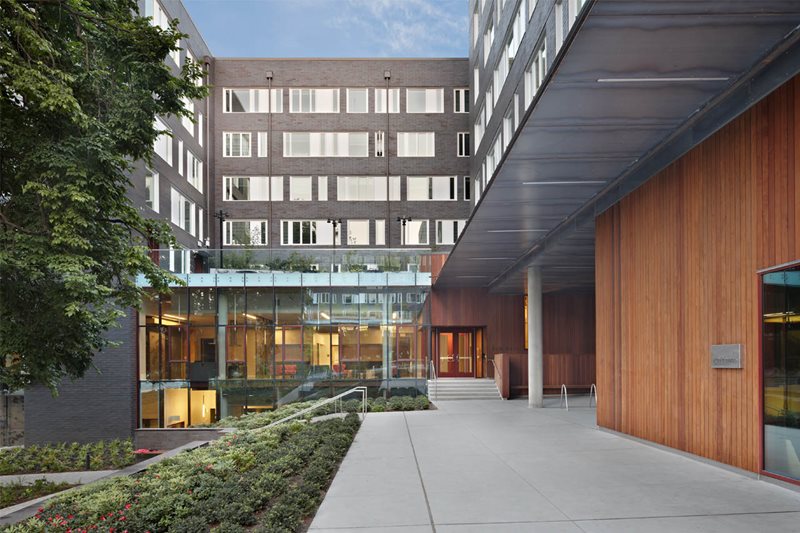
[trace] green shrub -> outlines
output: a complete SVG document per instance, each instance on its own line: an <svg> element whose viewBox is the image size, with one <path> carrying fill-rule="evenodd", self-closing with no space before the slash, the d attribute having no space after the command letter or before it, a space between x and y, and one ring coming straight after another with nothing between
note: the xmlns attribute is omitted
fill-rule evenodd
<svg viewBox="0 0 800 533"><path fill-rule="evenodd" d="M86 470L86 458L89 453L91 470L119 469L134 463L135 459L133 446L130 440L113 440L81 445L77 443L19 447L0 451L0 475L11 475L29 473L43 473L77 471Z"/></svg>

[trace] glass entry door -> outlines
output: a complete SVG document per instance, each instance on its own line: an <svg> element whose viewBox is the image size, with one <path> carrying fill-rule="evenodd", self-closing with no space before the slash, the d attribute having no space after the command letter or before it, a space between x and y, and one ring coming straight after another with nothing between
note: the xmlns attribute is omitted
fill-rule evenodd
<svg viewBox="0 0 800 533"><path fill-rule="evenodd" d="M438 377L474 377L475 351L475 343L474 330L469 330L438 330L436 334L437 338L436 345L437 350L436 356L438 360L437 369Z"/></svg>

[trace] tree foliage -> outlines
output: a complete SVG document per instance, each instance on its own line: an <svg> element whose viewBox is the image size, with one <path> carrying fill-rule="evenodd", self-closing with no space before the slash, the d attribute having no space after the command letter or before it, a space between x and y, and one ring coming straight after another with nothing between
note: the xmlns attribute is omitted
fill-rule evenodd
<svg viewBox="0 0 800 533"><path fill-rule="evenodd" d="M135 284L135 276L144 274L157 289L165 290L171 278L147 257L146 238L165 243L173 239L166 223L144 219L125 194L132 187L128 177L136 161L149 161L158 131L154 125L155 115L187 115L180 98L202 98L207 90L194 82L203 76L200 66L188 60L177 77L163 60L182 38L174 21L167 30L156 27L139 14L134 0L0 0L0 230L0 357L0 381L13 388L39 383L54 389L64 377L81 377L91 366L93 354L109 345L105 335L127 308L138 305L142 294Z"/></svg>

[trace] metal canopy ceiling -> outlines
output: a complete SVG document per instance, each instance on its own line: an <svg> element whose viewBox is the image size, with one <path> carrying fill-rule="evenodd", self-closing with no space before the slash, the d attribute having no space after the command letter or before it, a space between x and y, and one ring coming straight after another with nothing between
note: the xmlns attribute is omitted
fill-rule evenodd
<svg viewBox="0 0 800 533"><path fill-rule="evenodd" d="M749 106L756 98L750 85L733 94L747 77L785 51L795 52L796 27L800 22L800 0L655 1L596 0L576 22L543 87L528 113L438 278L436 286L488 287L497 292L523 292L526 265L541 265L545 290L594 285L594 216ZM727 114L701 127L692 124L699 116L715 115L708 111L729 94L740 102L727 108ZM794 64L767 88L761 87L761 96L798 71ZM672 141L671 153L665 148L659 161L653 158Z"/></svg>

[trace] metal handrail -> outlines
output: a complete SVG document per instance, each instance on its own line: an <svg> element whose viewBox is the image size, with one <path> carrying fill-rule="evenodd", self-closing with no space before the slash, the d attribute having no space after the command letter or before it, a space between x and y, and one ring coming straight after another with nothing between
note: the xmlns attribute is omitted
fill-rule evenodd
<svg viewBox="0 0 800 533"><path fill-rule="evenodd" d="M498 387L499 390L502 386L503 380L502 379L502 373L496 363L494 359L494 358L488 360L492 363L495 373L499 376L501 385L501 387ZM502 393L503 392L499 391L502 399L506 399L502 397ZM496 385L497 381L495 378L495 383Z"/></svg>
<svg viewBox="0 0 800 533"><path fill-rule="evenodd" d="M597 405L597 394L596 385L593 383L590 388L589 399L589 407L593 406L592 405L592 397L594 394L594 398L595 408Z"/></svg>
<svg viewBox="0 0 800 533"><path fill-rule="evenodd" d="M357 392L362 394L362 406L361 413L364 418L367 413L367 386L357 386L335 396L331 398L324 399L309 407L255 430L256 431L266 430L267 429L302 416L329 404L334 403L336 408L341 408L341 398Z"/></svg>
<svg viewBox="0 0 800 533"><path fill-rule="evenodd" d="M433 359L431 359L430 362L431 375L433 376L434 388L434 400L438 400L438 377L436 371L435 365Z"/></svg>
<svg viewBox="0 0 800 533"><path fill-rule="evenodd" d="M568 401L568 397L567 388L565 384L562 384L561 388L560 405L559 407L563 406L567 406L566 407L567 412L569 410Z"/></svg>

